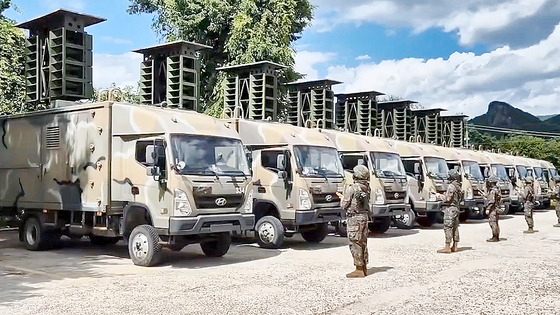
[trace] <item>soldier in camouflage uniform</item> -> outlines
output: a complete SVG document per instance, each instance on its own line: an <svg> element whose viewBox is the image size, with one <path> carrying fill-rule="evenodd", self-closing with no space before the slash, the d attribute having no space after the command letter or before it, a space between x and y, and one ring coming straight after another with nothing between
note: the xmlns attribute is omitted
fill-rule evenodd
<svg viewBox="0 0 560 315"><path fill-rule="evenodd" d="M370 189L369 186L369 173L368 168L362 165L357 165L353 170L354 183L347 188L341 202L342 208L346 210L347 222L347 232L350 243L350 249L356 269L345 276L349 278L359 278L367 276L368 252L367 248L368 226L368 209Z"/></svg>
<svg viewBox="0 0 560 315"><path fill-rule="evenodd" d="M451 183L448 187L447 191L443 194L436 194L437 198L445 203L444 214L444 229L446 241L445 248L437 251L439 253L450 253L456 251L458 242L460 241L458 228L459 226L459 207L462 200L462 191L460 182L461 178L460 174L453 170L449 172ZM451 243L453 240L453 245L451 248Z"/></svg>
<svg viewBox="0 0 560 315"><path fill-rule="evenodd" d="M556 200L556 207L555 205L556 214L558 219L558 223L553 225L555 227L560 227L560 175L559 177L558 175L554 177L555 185L553 191L553 195Z"/></svg>
<svg viewBox="0 0 560 315"><path fill-rule="evenodd" d="M498 242L499 240L500 229L498 224L499 216L498 209L500 204L501 198L501 191L497 186L498 178L494 176L490 176L487 180L487 184L489 189L487 196L488 204L487 203L486 214L488 215L488 219L492 232L492 237L486 241L490 242Z"/></svg>
<svg viewBox="0 0 560 315"><path fill-rule="evenodd" d="M521 197L525 200L524 205L524 212L526 223L527 221L528 229L523 233L533 233L538 231L533 229L534 227L533 215L534 199L533 179L532 176L525 176L525 187L522 189L516 188Z"/></svg>

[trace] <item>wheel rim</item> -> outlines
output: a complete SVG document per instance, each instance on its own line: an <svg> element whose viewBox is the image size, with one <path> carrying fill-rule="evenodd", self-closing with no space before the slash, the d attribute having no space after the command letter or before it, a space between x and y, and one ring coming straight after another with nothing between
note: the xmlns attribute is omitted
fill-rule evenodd
<svg viewBox="0 0 560 315"><path fill-rule="evenodd" d="M411 222L409 221L411 221L410 214L406 213L402 214L404 215L401 215L400 221L404 224L408 226Z"/></svg>
<svg viewBox="0 0 560 315"><path fill-rule="evenodd" d="M37 228L35 225L31 225L31 226L27 228L26 235L26 239L28 244L32 245L36 244L37 240L37 236L38 232Z"/></svg>
<svg viewBox="0 0 560 315"><path fill-rule="evenodd" d="M259 237L262 241L266 243L270 243L274 241L275 233L274 228L272 224L268 222L263 222L259 227L258 231Z"/></svg>
<svg viewBox="0 0 560 315"><path fill-rule="evenodd" d="M147 235L142 234L136 234L133 239L132 244L132 251L135 257L140 260L144 259L147 256L149 248Z"/></svg>

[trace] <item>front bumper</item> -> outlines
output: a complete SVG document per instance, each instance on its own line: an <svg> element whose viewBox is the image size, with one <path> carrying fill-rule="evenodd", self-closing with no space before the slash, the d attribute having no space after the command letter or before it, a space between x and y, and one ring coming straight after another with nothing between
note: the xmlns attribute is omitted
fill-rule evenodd
<svg viewBox="0 0 560 315"><path fill-rule="evenodd" d="M385 204L383 205L370 205L370 210L372 217L388 217L396 215L400 215L404 214L410 210L410 205L406 204Z"/></svg>
<svg viewBox="0 0 560 315"><path fill-rule="evenodd" d="M414 204L415 208L415 211L420 214L424 214L430 212L438 212L442 210L443 210L443 203L440 201L424 201L422 202L416 203Z"/></svg>
<svg viewBox="0 0 560 315"><path fill-rule="evenodd" d="M335 222L346 219L345 211L339 207L333 208L317 208L309 210L297 210L295 214L295 225L299 226L302 225L309 225L321 223Z"/></svg>
<svg viewBox="0 0 560 315"><path fill-rule="evenodd" d="M255 216L252 214L243 214L238 213L234 214L226 214L204 215L200 215L196 217L170 217L168 235L186 235L207 234L225 232L235 232L240 233L247 230L253 230L255 223Z"/></svg>

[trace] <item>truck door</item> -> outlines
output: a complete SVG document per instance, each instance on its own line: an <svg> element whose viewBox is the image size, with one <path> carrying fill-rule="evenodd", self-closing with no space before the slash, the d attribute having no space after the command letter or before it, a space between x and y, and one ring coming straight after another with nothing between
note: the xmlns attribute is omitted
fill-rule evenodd
<svg viewBox="0 0 560 315"><path fill-rule="evenodd" d="M292 208L295 204L293 188L293 172L292 170L289 151L285 150L272 149L270 150L260 150L260 159L256 159L255 163L261 163L255 167L255 181L260 185L255 185L256 192L255 196L257 199L270 200L276 204L280 212L285 211L291 204Z"/></svg>
<svg viewBox="0 0 560 315"><path fill-rule="evenodd" d="M403 163L406 173L409 185L409 192L411 196L414 201L419 201L423 187L423 178L424 180L423 172L423 168L420 159L403 159Z"/></svg>

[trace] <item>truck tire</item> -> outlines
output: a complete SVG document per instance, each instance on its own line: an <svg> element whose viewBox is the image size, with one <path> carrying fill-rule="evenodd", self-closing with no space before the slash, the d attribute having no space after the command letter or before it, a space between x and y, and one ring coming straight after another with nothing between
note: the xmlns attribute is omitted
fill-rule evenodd
<svg viewBox="0 0 560 315"><path fill-rule="evenodd" d="M343 237L347 237L347 222L346 220L342 220L338 222L337 221L335 228L336 228L336 232L339 236Z"/></svg>
<svg viewBox="0 0 560 315"><path fill-rule="evenodd" d="M120 239L119 237L107 237L94 235L90 235L89 237L91 244L98 246L113 245L117 243Z"/></svg>
<svg viewBox="0 0 560 315"><path fill-rule="evenodd" d="M397 216L396 215L393 219L396 227L400 229L409 229L413 228L416 221L416 216L413 210L411 209L401 215Z"/></svg>
<svg viewBox="0 0 560 315"><path fill-rule="evenodd" d="M368 224L368 229L369 227L370 232L377 234L382 234L386 232L389 228L391 224L391 217L383 217L381 218L374 218L374 222Z"/></svg>
<svg viewBox="0 0 560 315"><path fill-rule="evenodd" d="M436 212L427 212L425 217L417 217L416 220L419 224L420 226L425 227L430 227L435 223L436 223L438 217L438 213Z"/></svg>
<svg viewBox="0 0 560 315"><path fill-rule="evenodd" d="M230 247L231 243L231 236L229 232L224 233L220 233L215 240L214 239L207 241L201 241L200 246L205 255L209 257L221 257L225 255L228 251Z"/></svg>
<svg viewBox="0 0 560 315"><path fill-rule="evenodd" d="M29 217L25 222L23 226L23 240L25 244L26 249L33 251L44 250L48 248L50 244L49 236L46 232L44 228L36 217Z"/></svg>
<svg viewBox="0 0 560 315"><path fill-rule="evenodd" d="M283 225L279 219L273 216L265 216L257 221L255 228L255 234L258 243L260 247L264 248L275 249L279 248L283 245L284 239L284 229Z"/></svg>
<svg viewBox="0 0 560 315"><path fill-rule="evenodd" d="M162 249L159 236L156 231L155 228L149 225L141 225L136 227L135 227L130 235L128 243L129 255L135 265L142 266L153 266L159 263L162 257Z"/></svg>
<svg viewBox="0 0 560 315"><path fill-rule="evenodd" d="M302 232L301 234L304 239L309 243L319 243L321 242L325 239L328 234L328 228L327 223L319 223L321 224L317 224L315 229L307 231Z"/></svg>

